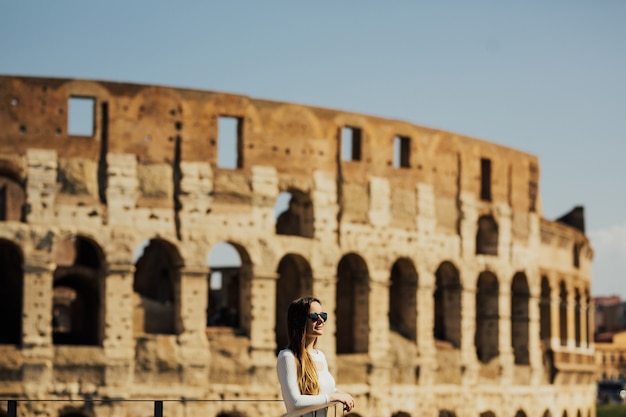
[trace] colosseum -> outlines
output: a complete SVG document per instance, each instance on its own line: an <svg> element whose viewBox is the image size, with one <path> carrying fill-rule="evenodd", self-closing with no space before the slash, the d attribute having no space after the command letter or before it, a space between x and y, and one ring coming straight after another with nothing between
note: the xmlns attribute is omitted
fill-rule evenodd
<svg viewBox="0 0 626 417"><path fill-rule="evenodd" d="M0 415L65 417L230 416L280 416L285 413L276 372L276 352L286 344L286 308L292 299L308 293L319 297L330 317L320 343L339 387L355 395L357 405L350 417L596 417L590 269L593 252L584 230L583 208L577 207L555 221L542 218L537 157L493 143L404 122L348 112L209 91L86 80L1 76L0 81L0 344Z"/></svg>

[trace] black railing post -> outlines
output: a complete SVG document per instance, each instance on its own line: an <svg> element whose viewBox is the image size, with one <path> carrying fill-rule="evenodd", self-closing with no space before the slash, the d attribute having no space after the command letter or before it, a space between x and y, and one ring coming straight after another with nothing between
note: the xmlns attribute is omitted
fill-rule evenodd
<svg viewBox="0 0 626 417"><path fill-rule="evenodd" d="M17 401L13 400L9 400L8 402L7 411L7 417L17 417Z"/></svg>
<svg viewBox="0 0 626 417"><path fill-rule="evenodd" d="M163 401L155 401L154 404L154 417L163 417Z"/></svg>

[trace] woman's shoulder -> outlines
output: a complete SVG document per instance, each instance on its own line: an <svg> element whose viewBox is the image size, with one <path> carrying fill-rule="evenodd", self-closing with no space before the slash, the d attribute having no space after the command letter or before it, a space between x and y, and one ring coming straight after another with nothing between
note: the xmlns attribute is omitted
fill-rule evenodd
<svg viewBox="0 0 626 417"><path fill-rule="evenodd" d="M280 351L279 350L278 358L289 357L293 357L295 356L293 352L289 349L284 349Z"/></svg>

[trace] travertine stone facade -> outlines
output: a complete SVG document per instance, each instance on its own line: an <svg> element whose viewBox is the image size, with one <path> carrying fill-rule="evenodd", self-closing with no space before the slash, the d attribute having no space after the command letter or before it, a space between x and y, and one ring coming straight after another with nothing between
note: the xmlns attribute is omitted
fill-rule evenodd
<svg viewBox="0 0 626 417"><path fill-rule="evenodd" d="M580 207L556 222L542 218L539 190L539 165L536 157L496 144L394 120L222 93L106 82L0 76L0 292L5 301L0 304L0 399L60 400L18 403L22 415L119 417L151 414L139 399L186 400L167 404L166 416L216 415L236 410L251 415L279 416L284 410L280 398L275 368L276 351L285 345L287 304L304 293L317 295L330 315L320 347L326 354L338 384L357 398L356 416L558 417L566 416L596 417L590 288L591 251ZM237 260L225 264L229 247ZM231 136L224 135L225 126L233 126Z"/></svg>

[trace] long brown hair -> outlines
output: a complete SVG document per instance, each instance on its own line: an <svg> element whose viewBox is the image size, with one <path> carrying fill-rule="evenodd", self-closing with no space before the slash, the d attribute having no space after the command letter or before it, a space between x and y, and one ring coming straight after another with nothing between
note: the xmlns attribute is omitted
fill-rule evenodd
<svg viewBox="0 0 626 417"><path fill-rule="evenodd" d="M298 382L299 387L302 394L313 395L318 394L320 389L316 369L312 359L306 349L306 326L309 319L310 306L313 302L322 303L316 298L310 296L306 297L302 297L292 301L288 309L288 347L293 353L296 359Z"/></svg>

